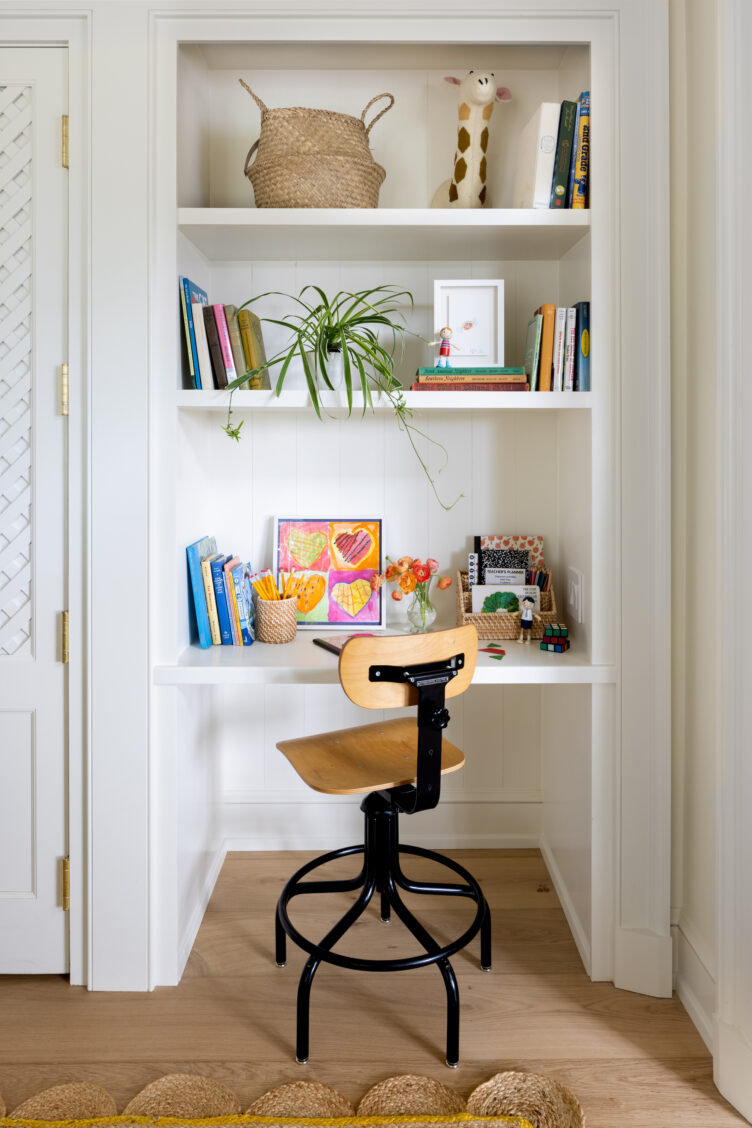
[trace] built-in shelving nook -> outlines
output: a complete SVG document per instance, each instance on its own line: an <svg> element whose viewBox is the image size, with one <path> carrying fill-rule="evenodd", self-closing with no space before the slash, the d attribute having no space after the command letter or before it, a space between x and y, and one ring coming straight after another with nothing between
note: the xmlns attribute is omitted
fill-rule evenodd
<svg viewBox="0 0 752 1128"><path fill-rule="evenodd" d="M449 735L467 754L466 768L448 779L439 810L411 820L405 838L440 847L541 846L586 968L592 976L661 995L670 989L665 771L667 733L662 609L650 578L665 561L664 432L666 353L658 314L665 311L665 248L647 182L639 202L626 195L634 175L625 166L649 167L656 141L639 128L649 96L641 76L636 19L653 22L646 2L547 18L498 5L460 18L411 4L395 17L285 15L189 19L168 15L156 17L151 455L154 556L152 597L153 739L158 750L154 802L177 804L163 836L164 856L157 877L172 916L161 951L164 983L179 977L225 849L331 848L359 838L358 803L316 796L302 785L274 745L283 738L360 721L338 686L336 661L302 632L290 646L200 649L192 642L184 547L205 534L258 567L270 566L274 515L383 515L387 553L436 557L450 575L465 564L474 533L540 532L573 649L562 656L509 642L501 663L482 654L474 685L453 709ZM177 280L187 274L216 302L240 304L258 293L296 293L309 282L334 291L392 282L413 293L408 327L430 341L434 279L504 279L504 363L523 363L527 322L536 306L591 301L592 389L589 393L407 393L427 465L449 510L441 507L387 404L348 417L341 393L325 397L324 422L314 416L300 371L291 368L283 393L241 391L232 398L233 422L244 421L238 443L223 433L228 395L185 386ZM373 96L388 90L396 104L371 132L371 151L387 172L377 209L257 209L243 170L261 115L237 79L243 78L270 107L305 104L358 115ZM520 132L540 102L573 99L589 88L592 100L591 208L583 211L520 210L511 207ZM434 189L450 175L456 137L456 93L443 78L489 69L513 96L493 111L488 152L490 208L468 211L430 209ZM410 337L397 369L405 387L434 351ZM581 623L566 608L569 568L583 576ZM454 589L437 594L440 626L455 622ZM279 317L290 305L272 295L254 307L261 317ZM284 344L284 330L264 325L268 355ZM406 626L403 609L390 601L388 627ZM622 97L630 74L638 92ZM666 154L657 154L659 185Z"/></svg>

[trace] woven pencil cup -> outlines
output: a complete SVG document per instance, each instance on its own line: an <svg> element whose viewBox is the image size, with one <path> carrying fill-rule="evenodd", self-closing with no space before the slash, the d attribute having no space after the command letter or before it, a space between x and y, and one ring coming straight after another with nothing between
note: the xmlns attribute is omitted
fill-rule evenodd
<svg viewBox="0 0 752 1128"><path fill-rule="evenodd" d="M276 600L266 600L257 596L256 601L256 640L265 643L279 644L291 642L295 639L297 628L297 598L292 598Z"/></svg>
<svg viewBox="0 0 752 1128"><path fill-rule="evenodd" d="M378 206L379 189L386 175L384 168L375 162L369 147L369 133L373 126L394 104L394 96L388 93L378 95L369 102L359 118L331 111L298 107L268 108L241 78L240 82L261 110L261 135L248 152L244 170L253 187L256 207L303 208L374 208ZM391 100L366 126L365 117L370 107L383 97Z"/></svg>
<svg viewBox="0 0 752 1128"><path fill-rule="evenodd" d="M460 626L468 624L474 625L480 639L517 639L520 634L521 612L471 613L472 597L468 582L468 572L457 572L457 601L456 624ZM540 612L535 613L531 635L533 639L542 639L544 627L557 622L558 618L555 598L552 581L547 590L540 593Z"/></svg>

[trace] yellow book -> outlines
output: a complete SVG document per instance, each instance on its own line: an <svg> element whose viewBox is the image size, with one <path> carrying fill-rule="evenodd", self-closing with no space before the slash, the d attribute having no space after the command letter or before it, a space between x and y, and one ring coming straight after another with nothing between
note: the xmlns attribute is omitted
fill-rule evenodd
<svg viewBox="0 0 752 1128"><path fill-rule="evenodd" d="M244 352L248 369L261 368L266 363L266 357L260 319L248 309L237 310L237 320ZM259 389L271 389L270 380L268 370L265 368L248 381L248 387Z"/></svg>
<svg viewBox="0 0 752 1128"><path fill-rule="evenodd" d="M572 198L571 209L586 209L589 204L589 168L590 146L590 92L584 92L580 95L579 104L579 112L577 122L577 141L574 170Z"/></svg>
<svg viewBox="0 0 752 1128"><path fill-rule="evenodd" d="M201 560L201 571L205 594L211 635L212 645L221 645L221 636L216 603L216 599L211 570L211 561L217 557L209 556Z"/></svg>

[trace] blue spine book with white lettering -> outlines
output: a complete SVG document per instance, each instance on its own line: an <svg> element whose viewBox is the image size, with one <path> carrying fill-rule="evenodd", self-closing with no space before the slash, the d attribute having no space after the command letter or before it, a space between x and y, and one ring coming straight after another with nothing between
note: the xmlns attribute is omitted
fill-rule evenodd
<svg viewBox="0 0 752 1128"><path fill-rule="evenodd" d="M206 557L216 552L216 542L214 537L204 537L186 548L190 586L193 599L199 644L201 648L207 648L212 646L211 631L201 568L201 560Z"/></svg>
<svg viewBox="0 0 752 1128"><path fill-rule="evenodd" d="M197 345L193 319L192 304L208 305L208 296L206 292L186 277L181 277L180 282L182 286L185 304L184 313L189 335L189 345L193 366L193 376L197 390L202 388Z"/></svg>
<svg viewBox="0 0 752 1128"><path fill-rule="evenodd" d="M233 637L229 617L225 589L224 573L223 569L226 562L232 559L232 555L222 556L211 564L212 575L215 591L221 639L222 645L233 645Z"/></svg>
<svg viewBox="0 0 752 1128"><path fill-rule="evenodd" d="M576 347L575 356L574 387L575 391L590 391L590 302L582 301L575 304L576 314Z"/></svg>

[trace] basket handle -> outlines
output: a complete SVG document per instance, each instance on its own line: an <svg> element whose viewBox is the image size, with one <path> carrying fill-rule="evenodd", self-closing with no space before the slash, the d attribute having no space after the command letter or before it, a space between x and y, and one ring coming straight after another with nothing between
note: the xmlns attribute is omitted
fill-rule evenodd
<svg viewBox="0 0 752 1128"><path fill-rule="evenodd" d="M248 174L252 158L256 152L260 143L258 139L252 146L247 155L245 163L244 173L247 177Z"/></svg>
<svg viewBox="0 0 752 1128"><path fill-rule="evenodd" d="M371 99L364 109L361 115L361 120L365 126L365 117L368 110L374 103L383 98L390 98L390 103L378 113L366 127L365 132L368 137L371 129L381 117L389 111L393 106L395 102L394 96L389 93L383 93Z"/></svg>
<svg viewBox="0 0 752 1128"><path fill-rule="evenodd" d="M237 79L241 85L251 96L256 103L263 114L267 111L267 107L263 102L251 89L244 81L243 79Z"/></svg>

